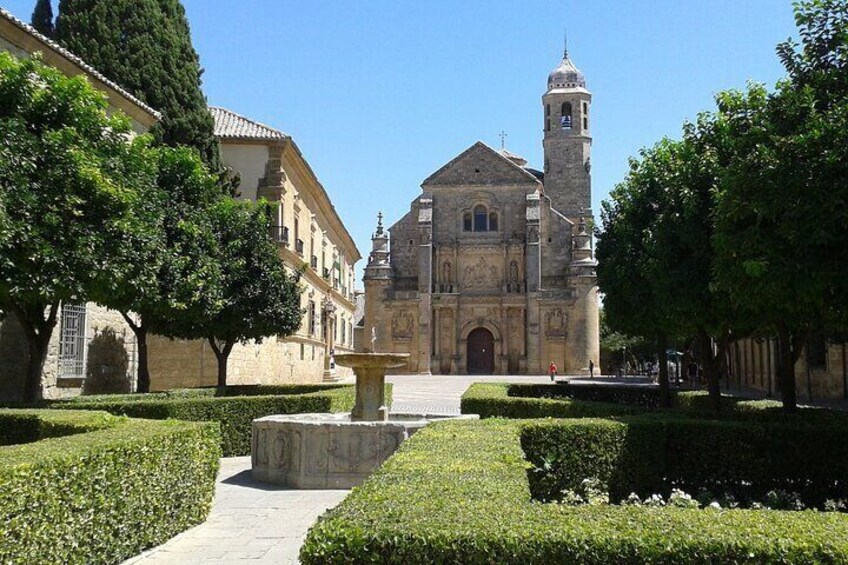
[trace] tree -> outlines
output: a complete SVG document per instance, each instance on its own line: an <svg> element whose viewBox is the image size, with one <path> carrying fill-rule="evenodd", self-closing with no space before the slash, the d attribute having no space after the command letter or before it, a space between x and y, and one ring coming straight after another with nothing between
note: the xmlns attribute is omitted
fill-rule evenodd
<svg viewBox="0 0 848 565"><path fill-rule="evenodd" d="M830 0L809 0L796 3L796 16L802 40L800 51L791 41L777 47L790 75L771 93L762 85L751 85L746 92L729 92L719 95L718 131L727 141L726 165L717 198L715 245L719 252L716 273L717 284L732 296L745 316L776 332L779 346L778 378L785 410L792 411L797 405L794 367L811 332L818 329L835 331L846 327L845 297L848 293L844 273L848 252L848 100L848 8L844 3Z"/></svg>
<svg viewBox="0 0 848 565"><path fill-rule="evenodd" d="M201 89L201 69L198 56L192 45L189 26L184 9L179 0L60 0L56 32L57 41L145 102L163 113L163 120L151 130L157 140L171 146L186 145L197 149L205 163L214 171L220 170L219 144L214 135L214 122Z"/></svg>
<svg viewBox="0 0 848 565"><path fill-rule="evenodd" d="M8 213L0 231L7 235L0 243L0 311L13 313L24 329L29 349L25 399L31 401L41 397L41 377L47 349L61 302L101 301L115 290L116 281L123 280L128 267L124 253L127 247L150 236L150 224L136 205L146 198L154 177L146 159L150 139L143 136L130 141L130 120L119 112L109 112L105 95L94 90L84 77L69 78L35 58L20 61L6 53L0 53L0 197ZM136 266L136 275L143 278L147 273L143 266Z"/></svg>
<svg viewBox="0 0 848 565"><path fill-rule="evenodd" d="M54 19L51 0L37 0L32 16L31 21L32 26L39 32L45 36L52 39L55 33Z"/></svg>
<svg viewBox="0 0 848 565"><path fill-rule="evenodd" d="M221 276L220 285L224 306L211 317L197 320L192 331L182 337L204 336L208 340L218 362L218 387L227 387L227 358L236 343L246 343L251 340L259 342L270 336L286 336L298 330L301 321L299 273L288 275L278 253L277 246L269 239L270 215L267 204L223 199L215 208L212 219L218 242Z"/></svg>
<svg viewBox="0 0 848 565"><path fill-rule="evenodd" d="M602 203L602 230L597 234L598 284L604 295L604 310L610 329L632 336L643 336L654 344L660 367L659 385L661 406L670 406L670 397L667 362L667 351L670 338L679 330L680 320L674 317L653 278L663 272L657 262L658 255L654 248L657 244L652 228L659 210L660 203L665 200L665 179L668 174L668 159L674 143L666 140L652 148L642 150L640 159L631 159L629 175L611 193L612 200Z"/></svg>
<svg viewBox="0 0 848 565"><path fill-rule="evenodd" d="M211 212L218 201L224 198L218 177L209 173L195 151L185 147L179 148L159 147L149 155L148 162L153 163L155 171L155 190L143 204L156 220L157 235L128 247L127 254L132 265L143 265L155 273L142 281L132 269L126 269L124 278L116 282L115 290L104 300L104 304L120 312L136 337L138 348L137 392L149 392L150 384L147 338L151 331L168 336L173 334L172 326L185 319L208 318L222 306L218 282L221 275L220 264L217 260L217 244L210 219Z"/></svg>

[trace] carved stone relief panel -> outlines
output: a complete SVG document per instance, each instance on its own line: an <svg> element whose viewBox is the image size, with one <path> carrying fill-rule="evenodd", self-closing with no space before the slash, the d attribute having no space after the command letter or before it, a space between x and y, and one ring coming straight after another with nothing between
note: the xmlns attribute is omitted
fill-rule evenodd
<svg viewBox="0 0 848 565"><path fill-rule="evenodd" d="M463 272L463 276L462 287L469 289L487 289L499 287L500 277L498 268L495 264L490 264L485 256L480 256L475 262L467 265Z"/></svg>
<svg viewBox="0 0 848 565"><path fill-rule="evenodd" d="M547 338L562 339L566 338L566 316L561 308L556 308L545 313L545 334Z"/></svg>
<svg viewBox="0 0 848 565"><path fill-rule="evenodd" d="M392 338L395 340L411 340L414 335L414 316L409 312L405 311L401 311L395 313L392 319Z"/></svg>

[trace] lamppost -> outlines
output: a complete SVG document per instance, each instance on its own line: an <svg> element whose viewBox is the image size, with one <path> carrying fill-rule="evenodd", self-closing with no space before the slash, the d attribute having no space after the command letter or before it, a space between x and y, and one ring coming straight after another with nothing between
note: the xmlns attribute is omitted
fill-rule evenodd
<svg viewBox="0 0 848 565"><path fill-rule="evenodd" d="M337 307L329 296L325 296L322 302L322 312L325 320L326 332L324 366L324 378L327 379L331 378L335 368L334 358L333 360L334 352L335 326L335 315Z"/></svg>

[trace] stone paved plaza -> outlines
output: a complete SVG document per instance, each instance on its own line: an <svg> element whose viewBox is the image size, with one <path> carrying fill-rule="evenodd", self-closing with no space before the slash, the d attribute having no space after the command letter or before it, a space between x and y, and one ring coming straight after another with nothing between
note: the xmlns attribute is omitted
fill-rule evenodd
<svg viewBox="0 0 848 565"><path fill-rule="evenodd" d="M213 509L207 521L160 546L126 561L123 565L205 565L239 563L286 565L296 563L300 546L308 530L323 512L341 502L349 491L343 490L297 490L255 482L250 475L250 457L223 458L218 479ZM460 397L472 383L486 381L549 382L548 377L506 376L491 377L398 375L386 377L394 386L393 412L426 412L442 414L460 414Z"/></svg>

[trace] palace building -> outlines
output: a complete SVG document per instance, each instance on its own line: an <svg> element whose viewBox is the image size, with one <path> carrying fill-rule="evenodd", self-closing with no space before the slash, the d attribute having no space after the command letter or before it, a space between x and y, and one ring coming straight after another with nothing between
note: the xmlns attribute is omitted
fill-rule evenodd
<svg viewBox="0 0 848 565"><path fill-rule="evenodd" d="M591 227L591 97L583 73L577 69L566 51L560 64L550 73L542 104L544 171L529 168L525 159L502 148L499 152L479 141L432 174L421 184L421 194L411 202L410 211L385 231L381 217L372 239L372 250L364 273L365 307L362 348L385 352L410 352L409 373L472 374L542 374L553 360L562 374L587 374L589 361L599 364L599 310Z"/></svg>

